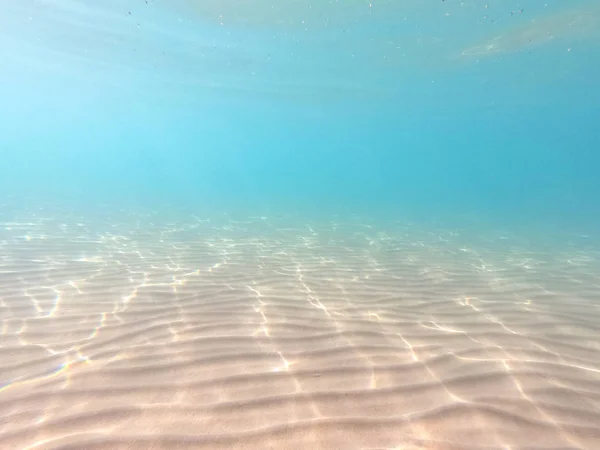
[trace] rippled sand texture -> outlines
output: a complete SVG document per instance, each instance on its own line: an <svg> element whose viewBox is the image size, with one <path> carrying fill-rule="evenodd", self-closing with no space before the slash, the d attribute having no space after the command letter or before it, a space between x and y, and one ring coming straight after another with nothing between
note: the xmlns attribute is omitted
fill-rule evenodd
<svg viewBox="0 0 600 450"><path fill-rule="evenodd" d="M4 222L0 229L0 309L2 328L0 352L0 448L121 449L229 448L358 449L391 448L463 449L600 448L600 266L597 253L581 239L534 246L507 235L477 236L473 233L426 231L415 225L302 224L262 217L244 222L190 220L186 223L160 226L141 216L126 223L89 224L31 218L26 222Z"/></svg>

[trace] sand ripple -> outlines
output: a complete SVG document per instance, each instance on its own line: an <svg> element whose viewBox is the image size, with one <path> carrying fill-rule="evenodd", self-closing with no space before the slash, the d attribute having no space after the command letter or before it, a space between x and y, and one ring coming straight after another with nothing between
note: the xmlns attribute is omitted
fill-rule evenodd
<svg viewBox="0 0 600 450"><path fill-rule="evenodd" d="M306 223L267 218L205 220L194 217L166 225L155 217L131 215L121 221L88 221L76 217L44 218L34 215L0 223L0 448L81 449L257 448L374 449L392 448L463 449L600 448L600 252L584 236L528 240L503 233L478 235L468 230L443 231L410 224Z"/></svg>

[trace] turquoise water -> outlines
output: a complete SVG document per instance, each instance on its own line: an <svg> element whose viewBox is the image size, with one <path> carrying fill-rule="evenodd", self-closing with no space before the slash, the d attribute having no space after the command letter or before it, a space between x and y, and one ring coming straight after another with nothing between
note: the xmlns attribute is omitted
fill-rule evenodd
<svg viewBox="0 0 600 450"><path fill-rule="evenodd" d="M418 449L600 449L600 81L600 4L595 0L329 0L0 0L0 448L57 449L304 448L327 449L403 448Z"/></svg>
<svg viewBox="0 0 600 450"><path fill-rule="evenodd" d="M67 204L174 205L188 208L317 213L334 211L434 216L473 215L494 220L587 223L597 222L600 187L598 168L600 73L598 53L600 11L593 1L447 2L351 2L311 7L308 1L274 11L270 2L259 2L247 11L235 2L207 2L180 1L176 2L145 1L73 2L7 2L2 19L1 123L0 135L3 158L0 180L3 197Z"/></svg>

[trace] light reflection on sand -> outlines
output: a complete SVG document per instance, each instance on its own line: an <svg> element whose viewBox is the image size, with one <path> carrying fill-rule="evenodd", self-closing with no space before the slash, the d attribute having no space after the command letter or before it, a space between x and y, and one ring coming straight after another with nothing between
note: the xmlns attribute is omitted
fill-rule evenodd
<svg viewBox="0 0 600 450"><path fill-rule="evenodd" d="M59 216L59 221L32 215L0 224L0 358L1 448L266 448L482 448L598 448L600 415L600 252L584 237L536 242L506 233L424 227L408 223L310 222L268 217L240 220L191 217L171 224L129 213L129 221L89 221L84 217Z"/></svg>

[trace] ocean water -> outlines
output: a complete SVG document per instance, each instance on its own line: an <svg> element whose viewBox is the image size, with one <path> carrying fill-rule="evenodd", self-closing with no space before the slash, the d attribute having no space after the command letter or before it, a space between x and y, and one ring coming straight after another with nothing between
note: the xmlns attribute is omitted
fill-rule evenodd
<svg viewBox="0 0 600 450"><path fill-rule="evenodd" d="M0 0L0 448L33 449L257 448L600 449L600 8L596 1L358 0L312 2L308 0Z"/></svg>

